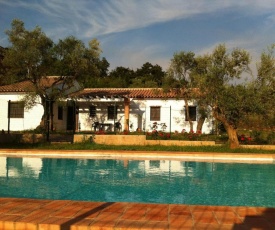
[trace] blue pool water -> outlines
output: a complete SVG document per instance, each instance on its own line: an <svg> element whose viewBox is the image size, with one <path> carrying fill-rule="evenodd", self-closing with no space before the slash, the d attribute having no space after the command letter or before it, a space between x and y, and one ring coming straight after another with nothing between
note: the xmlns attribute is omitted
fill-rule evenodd
<svg viewBox="0 0 275 230"><path fill-rule="evenodd" d="M184 204L223 205L235 205L275 207L275 164L240 164L216 163L158 160L107 160L85 159L27 158L12 158L0 157L0 197L38 198L45 199L62 199L92 201L121 202L171 203Z"/></svg>

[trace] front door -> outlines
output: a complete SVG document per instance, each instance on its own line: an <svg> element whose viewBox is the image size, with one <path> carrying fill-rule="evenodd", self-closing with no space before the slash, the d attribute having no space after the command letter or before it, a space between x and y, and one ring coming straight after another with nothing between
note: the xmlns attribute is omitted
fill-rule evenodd
<svg viewBox="0 0 275 230"><path fill-rule="evenodd" d="M78 125L78 118L79 110L79 106L75 106L75 105L73 106L68 106L67 109L67 131L75 131L81 128Z"/></svg>

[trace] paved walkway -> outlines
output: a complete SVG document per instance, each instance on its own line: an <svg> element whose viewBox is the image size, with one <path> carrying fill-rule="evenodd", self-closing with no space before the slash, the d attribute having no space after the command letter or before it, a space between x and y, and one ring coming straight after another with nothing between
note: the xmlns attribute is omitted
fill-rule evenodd
<svg viewBox="0 0 275 230"><path fill-rule="evenodd" d="M0 198L0 229L11 230L77 230L105 230L114 229L118 230L127 229L165 230L172 229L194 229L198 230L203 229L262 229L266 230L271 229L275 229L275 208L243 207L211 206L160 204L120 203L90 202L51 200L20 199L16 198Z"/></svg>

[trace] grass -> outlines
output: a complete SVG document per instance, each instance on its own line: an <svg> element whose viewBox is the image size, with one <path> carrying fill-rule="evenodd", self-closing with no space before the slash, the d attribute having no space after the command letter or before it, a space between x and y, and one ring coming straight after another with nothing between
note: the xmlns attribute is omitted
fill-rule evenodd
<svg viewBox="0 0 275 230"><path fill-rule="evenodd" d="M29 144L1 144L0 149L30 149L61 150L112 150L135 151L146 151L150 152L155 151L161 151L184 152L208 152L231 153L249 153L247 154L256 153L273 153L274 155L274 150L250 149L243 148L231 149L226 145L212 146L162 146L158 145L148 146L140 146L134 145L130 146L126 145L103 145L87 142L82 143L66 144L51 144L47 143Z"/></svg>

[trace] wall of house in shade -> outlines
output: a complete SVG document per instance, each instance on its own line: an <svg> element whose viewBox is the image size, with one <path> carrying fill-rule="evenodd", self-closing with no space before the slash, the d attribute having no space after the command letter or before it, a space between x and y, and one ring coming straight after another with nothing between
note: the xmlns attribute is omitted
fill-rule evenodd
<svg viewBox="0 0 275 230"><path fill-rule="evenodd" d="M114 131L114 127L116 122L120 122L122 126L120 130L123 130L124 122L124 103L123 99L116 99L112 100L108 99L96 99L90 100L78 99L76 104L77 108L76 122L78 127L78 131L99 131L99 126L97 127L93 124L99 123L101 129L107 132L110 131Z"/></svg>
<svg viewBox="0 0 275 230"><path fill-rule="evenodd" d="M16 131L31 130L36 128L40 124L43 113L44 110L42 105L38 102L34 107L28 110L24 108L23 116L22 116L15 118L10 118L9 122L8 115L8 101L14 102L18 102L22 99L22 95L18 94L1 94L0 97L0 130L1 130L7 131L9 126L10 131Z"/></svg>

